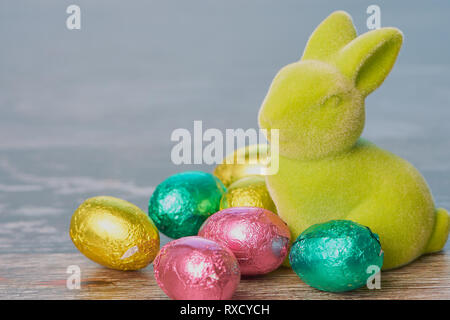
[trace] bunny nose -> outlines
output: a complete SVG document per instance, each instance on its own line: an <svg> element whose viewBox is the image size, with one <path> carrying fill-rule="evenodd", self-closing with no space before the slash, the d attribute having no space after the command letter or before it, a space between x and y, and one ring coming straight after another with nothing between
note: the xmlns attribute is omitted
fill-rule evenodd
<svg viewBox="0 0 450 320"><path fill-rule="evenodd" d="M269 132L272 126L272 124L270 120L269 120L265 117L261 116L260 119L259 124L260 128L265 129L267 129Z"/></svg>

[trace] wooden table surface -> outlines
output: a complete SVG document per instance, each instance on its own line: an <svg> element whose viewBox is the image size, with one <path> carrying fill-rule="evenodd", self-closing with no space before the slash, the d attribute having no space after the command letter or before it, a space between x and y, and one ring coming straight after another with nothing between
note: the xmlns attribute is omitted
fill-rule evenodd
<svg viewBox="0 0 450 320"><path fill-rule="evenodd" d="M125 272L107 269L92 262L80 254L1 254L0 259L0 299L167 299L167 297L156 284L151 267L138 271L129 271ZM381 289L374 289L370 290L365 287L352 292L342 293L325 293L310 287L304 283L289 268L281 268L267 275L250 278L243 278L233 299L393 299L450 299L450 250L441 252L421 257L416 261L400 269L383 272L381 276ZM69 290L66 285L68 276L67 269L71 265L76 265L80 267L81 273L81 288Z"/></svg>

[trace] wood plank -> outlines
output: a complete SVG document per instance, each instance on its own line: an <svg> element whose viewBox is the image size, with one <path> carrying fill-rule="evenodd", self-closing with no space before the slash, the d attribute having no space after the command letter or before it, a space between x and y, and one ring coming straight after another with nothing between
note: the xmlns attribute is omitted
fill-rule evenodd
<svg viewBox="0 0 450 320"><path fill-rule="evenodd" d="M80 254L1 254L0 259L0 299L168 299L155 282L152 266L143 270L122 272L105 268L93 263ZM400 269L383 272L381 276L381 290L364 288L346 293L332 293L322 292L310 287L304 283L289 268L281 268L267 275L249 278L243 278L233 299L450 299L450 250L421 257L416 261ZM69 275L66 271L69 265L78 265L81 270L81 289L68 290L66 286L66 280Z"/></svg>

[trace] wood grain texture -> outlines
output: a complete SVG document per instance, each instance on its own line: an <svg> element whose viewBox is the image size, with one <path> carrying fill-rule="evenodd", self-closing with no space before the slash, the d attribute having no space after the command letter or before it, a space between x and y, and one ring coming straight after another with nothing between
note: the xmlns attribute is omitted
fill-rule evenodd
<svg viewBox="0 0 450 320"><path fill-rule="evenodd" d="M168 299L156 284L151 267L138 271L129 271L125 272L106 269L90 261L80 254L2 254L0 258L0 299ZM365 288L350 292L337 294L322 292L310 287L301 281L290 269L281 268L267 275L250 278L243 278L233 299L390 299L450 299L450 252L449 250L425 256L400 269L383 272L381 276L381 289L370 290ZM69 290L66 286L66 282L69 275L66 271L69 265L78 265L81 270L81 289Z"/></svg>

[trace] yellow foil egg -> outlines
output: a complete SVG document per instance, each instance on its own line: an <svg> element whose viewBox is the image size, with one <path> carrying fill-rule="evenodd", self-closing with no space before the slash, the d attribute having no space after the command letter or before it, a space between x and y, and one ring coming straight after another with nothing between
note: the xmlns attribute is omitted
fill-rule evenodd
<svg viewBox="0 0 450 320"><path fill-rule="evenodd" d="M276 207L267 189L264 176L257 176L251 176L245 177L231 184L224 195L222 197L220 205L220 210L231 207L257 207L266 209L271 211L277 213Z"/></svg>
<svg viewBox="0 0 450 320"><path fill-rule="evenodd" d="M150 218L138 207L124 200L107 196L101 196L88 199L79 206L72 216L70 228L70 236L73 242L80 252L90 259L106 267L119 270L135 270L143 268L153 261L159 250L160 241L158 231Z"/></svg>
<svg viewBox="0 0 450 320"><path fill-rule="evenodd" d="M233 153L229 155L224 159L222 164L217 165L213 173L217 177L221 180L226 187L230 185L234 182L244 177L254 175L261 175L263 169L270 158L269 146L265 144L258 144L256 145L251 145L237 150ZM242 161L238 164L238 155L242 153Z"/></svg>

